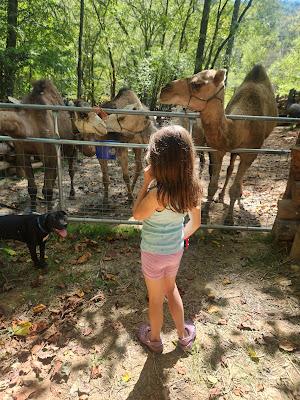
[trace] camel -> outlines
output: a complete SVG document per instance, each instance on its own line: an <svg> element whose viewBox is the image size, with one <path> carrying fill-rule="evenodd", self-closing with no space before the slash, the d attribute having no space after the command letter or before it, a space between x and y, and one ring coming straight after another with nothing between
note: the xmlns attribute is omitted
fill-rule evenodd
<svg viewBox="0 0 300 400"><path fill-rule="evenodd" d="M110 140L119 142L132 143L148 143L150 134L156 130L152 119L147 116L119 114L110 114L107 118L103 116L103 109L98 109L104 119L108 134L94 137L95 140L104 141ZM128 197L128 201L132 203L133 197L132 193L142 168L142 162L141 158L142 154L142 149L133 149L135 156L135 172L132 184L130 184L128 169L128 149L119 147L116 150L116 156L122 168L123 178L127 188ZM102 104L101 107L106 108L121 108L130 110L139 109L144 109L144 107L134 92L126 88L122 88L112 101ZM88 113L75 113L75 123L79 131L82 133L86 140L91 140L93 136L91 129L94 123L94 112ZM105 159L98 159L101 168L104 191L103 203L108 203L108 198L109 177L108 170L108 161ZM88 156L93 156L96 152L95 146L83 146L83 153ZM88 106L88 104L78 100L74 105L81 106Z"/></svg>
<svg viewBox="0 0 300 400"><path fill-rule="evenodd" d="M209 183L207 200L203 212L204 224L209 216L210 205L218 188L218 182L223 158L225 153L237 148L260 148L277 123L270 121L256 121L234 120L226 118L225 114L271 116L277 116L277 107L272 86L263 66L255 65L238 88L224 111L224 83L226 74L226 70L205 70L188 78L173 81L163 88L160 95L160 102L166 104L176 104L201 112L201 119L205 134L207 144L218 151L212 153L211 178ZM240 198L243 177L258 155L254 153L239 153L240 161L234 181L229 191L230 203L224 223L228 225L233 225L233 213L235 201ZM238 154L233 154L231 161L231 168Z"/></svg>
<svg viewBox="0 0 300 400"><path fill-rule="evenodd" d="M108 132L114 132L119 134L119 139L121 142L130 143L145 144L149 142L150 135L157 130L153 118L148 116L142 115L118 114L110 114L106 120L106 122ZM142 149L136 148L133 149L135 157L135 172L131 186L128 171L128 148L117 148L117 156L122 167L123 174L123 178L126 184L128 192L128 198L131 202L133 198L132 193L142 169ZM141 102L135 92L127 88L122 88L112 101L102 104L102 108L112 108L134 110L148 110ZM105 187L108 187L108 175L103 175L103 182Z"/></svg>
<svg viewBox="0 0 300 400"><path fill-rule="evenodd" d="M196 118L193 122L192 129L192 136L195 146L205 146L206 142L204 132L200 118ZM189 131L190 126L189 119L186 117L173 117L170 122L173 124L182 126L183 127L187 130ZM202 151L199 153L200 165L200 170L202 171L204 166L205 160L204 154ZM181 106L177 106L172 108L172 112L184 112L187 110Z"/></svg>
<svg viewBox="0 0 300 400"><path fill-rule="evenodd" d="M300 104L297 103L296 98L297 92L295 89L291 89L289 92L287 101L286 106L287 116L293 118L300 118Z"/></svg>
<svg viewBox="0 0 300 400"><path fill-rule="evenodd" d="M36 202L37 188L31 163L31 156L35 155L39 157L43 163L45 168L43 189L42 191L46 201L48 211L52 208L53 187L57 176L57 159L55 145L42 143L36 143L14 142L17 156L17 164L24 169L25 175L28 181L28 191L31 202L31 210L36 212ZM46 138L51 138L55 137L55 130L52 111L48 110L25 110L18 109L14 110L0 110L0 133L17 138L39 137ZM44 79L34 82L32 91L20 101L25 104L64 105L62 98L53 83L49 80ZM60 136L65 139L74 139L70 117L68 112L63 111L58 113L58 127ZM63 154L67 157L69 166L69 174L71 182L70 196L72 199L75 195L73 180L74 178L74 164L75 146L71 145L63 145Z"/></svg>

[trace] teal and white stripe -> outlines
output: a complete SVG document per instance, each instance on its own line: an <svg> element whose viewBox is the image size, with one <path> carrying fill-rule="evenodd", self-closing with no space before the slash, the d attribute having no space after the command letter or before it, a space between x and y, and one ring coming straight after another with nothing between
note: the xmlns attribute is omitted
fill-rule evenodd
<svg viewBox="0 0 300 400"><path fill-rule="evenodd" d="M184 215L165 208L163 211L156 211L147 219L143 221L141 248L142 251L159 254L173 254L184 248L184 236L183 229Z"/></svg>

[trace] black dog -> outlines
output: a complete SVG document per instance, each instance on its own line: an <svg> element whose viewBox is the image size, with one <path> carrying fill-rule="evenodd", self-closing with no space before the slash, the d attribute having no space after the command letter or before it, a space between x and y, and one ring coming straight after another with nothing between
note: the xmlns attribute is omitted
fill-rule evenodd
<svg viewBox="0 0 300 400"><path fill-rule="evenodd" d="M47 263L45 261L45 245L50 233L54 231L59 235L66 238L67 219L65 211L57 211L44 214L16 215L12 215L0 216L0 240L18 240L26 243L29 249L34 265L40 268L46 267ZM36 248L38 245L40 249L40 259L38 259Z"/></svg>

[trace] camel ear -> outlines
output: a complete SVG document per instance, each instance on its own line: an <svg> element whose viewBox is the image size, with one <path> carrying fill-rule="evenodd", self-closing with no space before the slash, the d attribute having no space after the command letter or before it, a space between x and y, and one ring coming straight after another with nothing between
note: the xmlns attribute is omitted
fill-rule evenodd
<svg viewBox="0 0 300 400"><path fill-rule="evenodd" d="M226 76L226 71L225 69L221 69L217 71L213 80L214 83L217 88L221 83L224 83Z"/></svg>
<svg viewBox="0 0 300 400"><path fill-rule="evenodd" d="M8 95L8 99L11 103L16 104L21 104L20 100L17 99L13 97L9 96Z"/></svg>

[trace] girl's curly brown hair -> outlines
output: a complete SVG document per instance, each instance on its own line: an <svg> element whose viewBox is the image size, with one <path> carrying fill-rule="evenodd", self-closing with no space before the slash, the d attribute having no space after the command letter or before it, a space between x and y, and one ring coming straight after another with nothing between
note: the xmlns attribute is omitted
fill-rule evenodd
<svg viewBox="0 0 300 400"><path fill-rule="evenodd" d="M179 213L184 213L199 205L201 197L201 186L198 171L196 167L196 155L193 142L191 136L187 130L178 125L171 125L162 128L153 134L150 138L146 159L151 166L152 172L157 185L157 197L160 204L165 207L168 207Z"/></svg>

